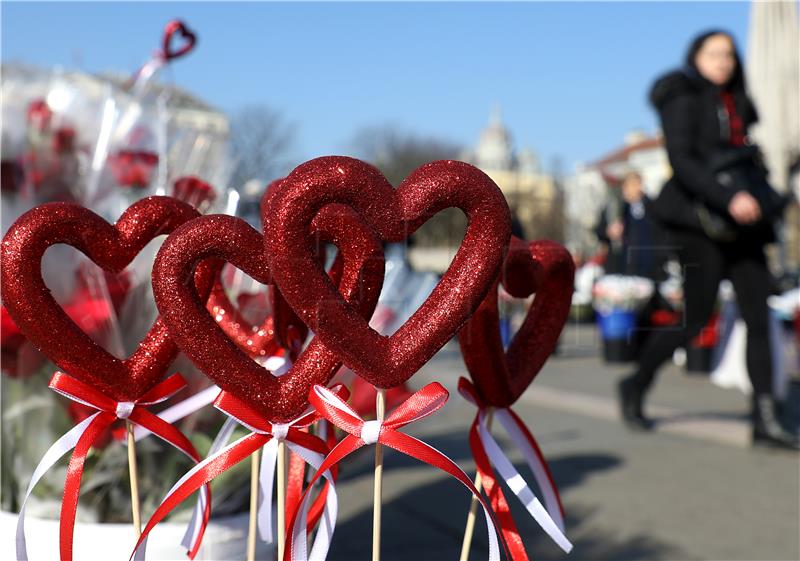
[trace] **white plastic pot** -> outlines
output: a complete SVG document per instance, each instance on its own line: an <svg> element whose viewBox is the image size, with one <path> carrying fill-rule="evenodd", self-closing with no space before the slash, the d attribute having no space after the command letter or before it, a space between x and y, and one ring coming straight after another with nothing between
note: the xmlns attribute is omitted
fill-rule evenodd
<svg viewBox="0 0 800 561"><path fill-rule="evenodd" d="M125 561L129 558L136 541L132 525L127 524L76 523L74 545L74 561ZM248 522L248 514L243 514L210 521L196 560L226 560L245 559ZM25 523L29 561L47 561L59 559L59 520L41 519L27 515ZM184 561L188 559L180 543L186 528L186 523L161 522L151 533L148 541L147 560L167 560ZM15 513L0 511L0 559L9 560L16 559L15 540L17 517ZM273 546L262 543L258 543L257 559L270 559L274 557Z"/></svg>

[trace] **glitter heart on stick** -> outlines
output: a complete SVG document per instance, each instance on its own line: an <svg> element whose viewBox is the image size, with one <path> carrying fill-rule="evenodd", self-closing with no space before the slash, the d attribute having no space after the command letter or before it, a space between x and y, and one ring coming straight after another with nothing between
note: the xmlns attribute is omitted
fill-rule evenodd
<svg viewBox="0 0 800 561"><path fill-rule="evenodd" d="M358 160L345 157L323 157L301 164L283 182L281 192L261 208L267 251L274 280L295 312L349 368L378 388L391 388L407 380L454 336L478 306L497 276L510 236L510 218L507 204L498 187L480 170L462 162L450 161L433 162L417 169L395 190L377 169ZM368 327L368 321L341 297L313 255L309 225L320 209L333 202L353 207L386 243L404 241L421 225L438 212L449 207L459 208L467 215L468 224L464 239L449 268L428 299L396 333L386 338Z"/></svg>
<svg viewBox="0 0 800 561"><path fill-rule="evenodd" d="M35 208L21 216L12 226L2 240L2 298L4 304L22 333L65 372L119 401L134 401L159 382L176 356L178 351L161 319L157 319L131 356L123 360L116 358L96 343L74 323L54 299L41 276L41 258L50 246L61 243L73 246L106 271L116 273L121 272L152 239L172 232L175 228L199 215L191 206L169 197L149 197L132 204L113 226L88 209L69 203L50 203ZM211 287L212 271L205 264L194 279L201 294L207 295Z"/></svg>
<svg viewBox="0 0 800 561"><path fill-rule="evenodd" d="M286 349L291 350L291 359L295 360L301 346L308 334L308 328L297 316L274 285L269 290L270 313L259 326L251 325L228 297L220 277L219 281L215 283L208 301L207 307L223 330L237 345L254 358L267 357ZM260 203L262 208L280 189L280 179L268 185ZM341 259L337 258L329 274L337 285L341 274ZM318 243L318 253L324 258L324 248Z"/></svg>
<svg viewBox="0 0 800 561"><path fill-rule="evenodd" d="M563 246L551 241L527 242L513 237L502 271L502 284L508 293L517 298L525 298L535 293L535 297L522 325L513 338L507 350L504 350L500 333L498 303L498 280L471 319L459 333L459 341L465 363L476 388L482 398L488 405L503 408L511 406L528 387L554 350L569 313L574 283L574 263L570 254Z"/></svg>
<svg viewBox="0 0 800 561"><path fill-rule="evenodd" d="M153 286L156 303L176 342L194 363L223 389L248 404L271 422L288 422L302 413L307 406L307 396L314 384L327 384L342 362L316 338L312 339L288 372L277 378L250 358L227 337L207 311L188 281L196 264L207 258L212 257L227 261L260 283L271 284L272 280L265 253L263 236L242 220L228 216L214 215L196 219L176 231L163 245L156 258L153 273ZM309 227L321 232L325 240L338 246L343 258L340 286L344 298L353 303L364 317L370 317L378 298L382 282L384 265L382 249L372 230L365 226L355 213L338 205L331 205L323 210Z"/></svg>
<svg viewBox="0 0 800 561"><path fill-rule="evenodd" d="M265 358L277 354L283 349L289 349L296 352L308 334L308 328L294 313L274 286L269 292L271 313L258 325L251 324L243 315L238 307L231 302L221 282L217 281L214 286L208 300L207 307L225 334L253 358Z"/></svg>

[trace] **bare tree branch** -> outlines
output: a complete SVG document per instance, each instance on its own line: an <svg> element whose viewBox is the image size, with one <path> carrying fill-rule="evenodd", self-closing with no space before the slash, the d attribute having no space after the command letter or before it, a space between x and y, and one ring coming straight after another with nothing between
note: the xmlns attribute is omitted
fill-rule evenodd
<svg viewBox="0 0 800 561"><path fill-rule="evenodd" d="M232 186L241 187L249 180L256 179L265 183L285 174L289 165L288 155L294 139L294 127L285 121L281 115L265 105L252 105L245 107L236 113L231 120L230 145L235 163L232 181Z"/></svg>
<svg viewBox="0 0 800 561"><path fill-rule="evenodd" d="M425 163L437 160L456 159L461 151L461 147L448 141L430 137L425 137L404 131L394 125L380 125L361 129L354 135L352 143L355 151L358 155L378 168L395 187L414 170ZM447 247L459 245L466 228L466 217L457 209L447 209L435 216L418 230L413 237L414 243L424 247Z"/></svg>

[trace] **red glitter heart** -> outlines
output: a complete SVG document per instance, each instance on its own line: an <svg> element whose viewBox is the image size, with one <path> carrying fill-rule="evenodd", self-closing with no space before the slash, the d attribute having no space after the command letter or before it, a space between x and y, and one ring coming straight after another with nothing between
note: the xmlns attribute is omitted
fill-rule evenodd
<svg viewBox="0 0 800 561"><path fill-rule="evenodd" d="M166 60L171 60L185 55L193 49L197 40L196 35L185 26L184 22L177 20L172 20L165 26L162 49L163 55ZM176 39L176 34L179 34L183 41L183 43L179 48L175 48L173 44Z"/></svg>
<svg viewBox="0 0 800 561"><path fill-rule="evenodd" d="M486 403L498 407L508 407L518 399L534 379L554 350L569 313L574 284L574 265L571 255L563 246L551 241L526 242L513 237L503 269L503 286L514 297L523 298L536 294L522 325L513 338L508 348L504 351L499 328L498 295L498 280L471 319L459 333L459 341L465 363L476 388Z"/></svg>
<svg viewBox="0 0 800 561"><path fill-rule="evenodd" d="M130 358L119 360L96 343L73 322L51 295L41 276L41 260L45 251L54 244L65 243L81 251L104 270L113 273L121 272L152 239L168 233L199 214L190 206L168 197L150 197L137 202L127 209L113 226L88 209L69 203L50 203L35 208L21 216L12 226L3 239L2 254L2 300L21 332L65 372L120 401L133 401L146 392L160 380L177 354L177 348L169 336L165 324L158 318ZM210 289L211 271L204 266L197 285L207 294Z"/></svg>
<svg viewBox="0 0 800 561"><path fill-rule="evenodd" d="M229 299L221 282L217 282L213 287L206 307L213 316L224 333L252 358L265 358L279 353L284 349L295 350L305 339L309 329L299 320L274 286L270 292L270 307L272 311L261 324L255 325L249 322L235 305Z"/></svg>
<svg viewBox="0 0 800 561"><path fill-rule="evenodd" d="M282 191L261 208L267 251L274 280L295 312L342 361L357 374L377 387L388 388L399 385L408 379L457 333L483 299L499 271L510 235L510 220L508 207L498 187L480 170L462 162L450 161L433 162L417 169L395 190L377 169L358 160L344 157L324 157L301 164L282 182ZM449 268L426 302L391 336L382 336L370 328L364 316L343 300L313 255L309 226L319 210L330 203L341 203L355 209L384 242L404 241L422 224L438 212L449 207L459 208L467 215L468 225L463 241Z"/></svg>
<svg viewBox="0 0 800 561"><path fill-rule="evenodd" d="M228 338L208 312L188 282L191 272L199 261L211 257L227 261L260 283L269 285L273 282L267 262L263 236L242 220L228 216L216 215L199 218L178 229L163 245L157 256L153 271L153 286L156 303L177 344L196 365L222 388L248 403L272 422L286 422L300 415L307 406L307 395L315 383L326 384L342 364L335 354L326 348L318 338L313 338L288 372L279 377L274 376L248 356ZM336 245L344 257L340 285L344 298L353 303L364 317L370 316L377 302L383 278L384 261L380 243L355 213L338 205L331 205L324 209L308 227L320 233L325 240Z"/></svg>

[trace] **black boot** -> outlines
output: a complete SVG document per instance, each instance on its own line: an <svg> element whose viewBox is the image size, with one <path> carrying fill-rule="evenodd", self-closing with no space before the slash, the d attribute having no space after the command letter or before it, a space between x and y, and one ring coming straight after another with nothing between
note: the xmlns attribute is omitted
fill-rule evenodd
<svg viewBox="0 0 800 561"><path fill-rule="evenodd" d="M652 429L654 424L652 420L644 416L642 409L642 403L645 391L636 381L633 375L623 379L618 383L617 387L622 419L629 429L639 431L648 431Z"/></svg>
<svg viewBox="0 0 800 561"><path fill-rule="evenodd" d="M800 439L797 434L789 431L781 424L776 408L776 403L771 395L762 394L754 396L752 417L753 423L753 445L773 447L795 450L800 450Z"/></svg>

